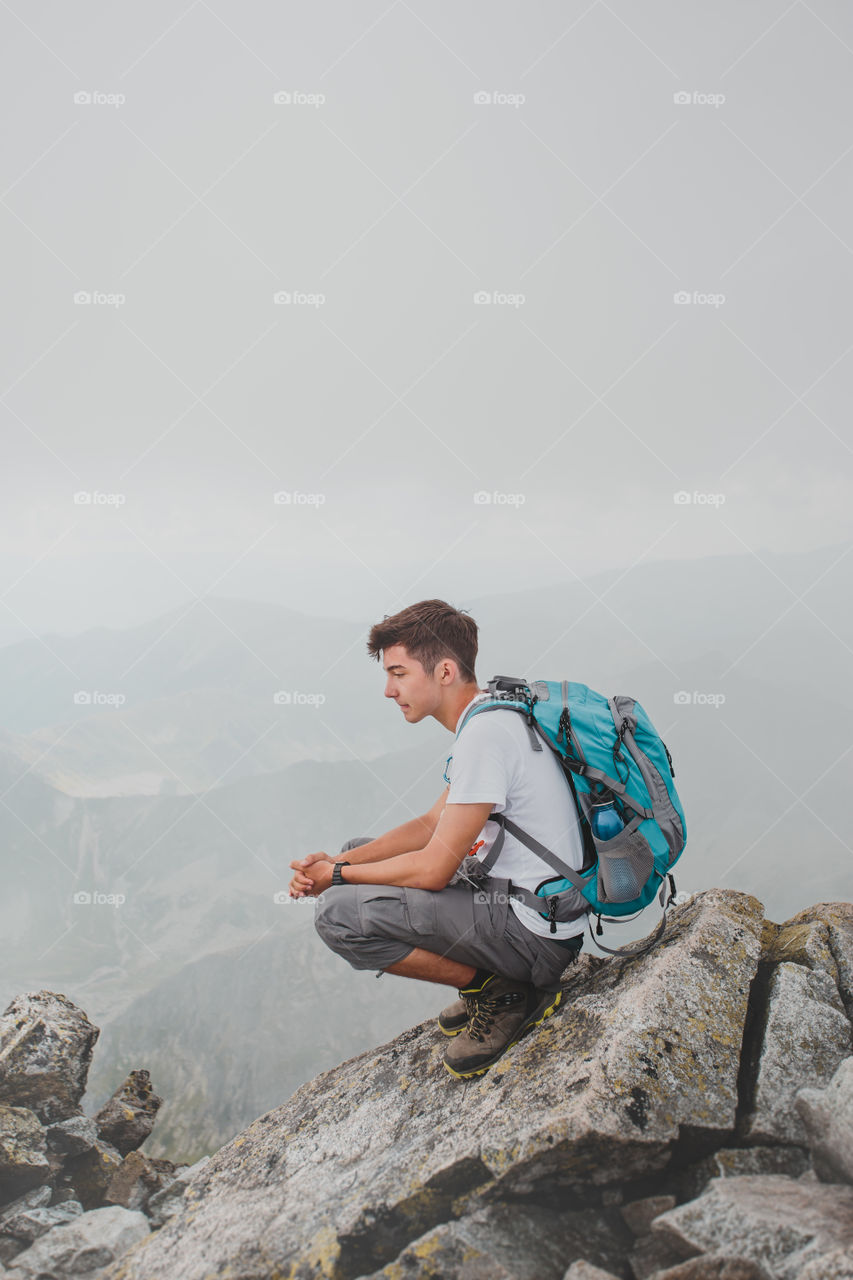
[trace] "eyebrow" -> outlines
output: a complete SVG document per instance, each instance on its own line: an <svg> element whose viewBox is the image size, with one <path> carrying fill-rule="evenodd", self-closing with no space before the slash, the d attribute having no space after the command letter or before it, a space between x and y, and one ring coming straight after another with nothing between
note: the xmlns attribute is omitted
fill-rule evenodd
<svg viewBox="0 0 853 1280"><path fill-rule="evenodd" d="M385 667L386 672L390 673L390 672L395 670L404 671L405 667L400 664L391 664L391 666Z"/></svg>

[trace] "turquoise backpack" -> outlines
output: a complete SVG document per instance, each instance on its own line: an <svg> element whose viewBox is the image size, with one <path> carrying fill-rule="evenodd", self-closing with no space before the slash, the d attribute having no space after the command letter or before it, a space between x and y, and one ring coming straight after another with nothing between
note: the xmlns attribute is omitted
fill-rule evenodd
<svg viewBox="0 0 853 1280"><path fill-rule="evenodd" d="M537 680L529 683L520 678L495 676L488 684L489 698L473 706L460 724L457 736L473 716L503 708L524 715L533 751L541 751L543 741L559 757L579 814L584 850L583 867L577 872L503 814L493 813L489 818L501 828L480 867L488 875L499 856L507 832L537 854L556 874L533 890L511 885L508 892L550 921L552 933L557 925L590 913L598 915L597 935L602 935L601 919L614 923L640 912L658 895L664 915L651 941L639 947L615 950L596 944L612 955L640 954L657 944L665 931L667 910L676 892L672 870L687 844L685 817L675 786L671 755L642 706L631 697L618 695L608 698L580 682ZM608 840L599 840L591 831L592 805L611 800L625 826Z"/></svg>

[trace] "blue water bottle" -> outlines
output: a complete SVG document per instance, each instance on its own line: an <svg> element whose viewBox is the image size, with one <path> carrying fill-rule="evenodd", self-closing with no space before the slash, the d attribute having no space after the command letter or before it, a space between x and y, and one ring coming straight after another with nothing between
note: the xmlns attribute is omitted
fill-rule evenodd
<svg viewBox="0 0 853 1280"><path fill-rule="evenodd" d="M614 802L610 800L594 804L590 823L593 834L598 840L607 841L624 829L624 823L615 807Z"/></svg>

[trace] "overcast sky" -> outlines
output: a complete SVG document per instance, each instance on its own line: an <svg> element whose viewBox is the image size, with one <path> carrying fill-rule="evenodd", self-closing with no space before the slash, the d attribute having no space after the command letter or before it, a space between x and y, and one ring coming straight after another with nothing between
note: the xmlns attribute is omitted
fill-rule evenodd
<svg viewBox="0 0 853 1280"><path fill-rule="evenodd" d="M436 594L463 606L473 597L651 560L813 548L850 539L853 228L853 8L839 0L668 0L508 4L410 0L301 4L227 0L132 4L5 1L0 12L5 130L0 177L4 273L0 375L3 450L0 642L37 633L134 624L205 593L281 601L303 611L365 619Z"/></svg>

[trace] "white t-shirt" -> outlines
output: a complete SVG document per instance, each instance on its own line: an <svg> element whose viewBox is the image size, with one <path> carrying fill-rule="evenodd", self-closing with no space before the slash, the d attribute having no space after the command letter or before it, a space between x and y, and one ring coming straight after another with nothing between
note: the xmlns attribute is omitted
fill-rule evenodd
<svg viewBox="0 0 853 1280"><path fill-rule="evenodd" d="M524 716L513 710L488 710L472 716L454 745L448 771L450 786L446 804L492 802L493 811L502 812L558 856L571 868L579 871L583 862L583 847L578 815L568 782L554 753L542 742L542 751L533 750ZM516 884L534 891L542 881L557 875L550 866L508 832L491 874L510 878ZM573 922L557 924L556 934L551 932L549 922L528 906L513 898L510 905L521 922L532 932L552 939L573 937L585 930L585 916ZM484 858L501 828L498 824L488 819L477 839L485 842L475 855ZM469 708L490 695L481 692L465 708L457 721L456 732Z"/></svg>

